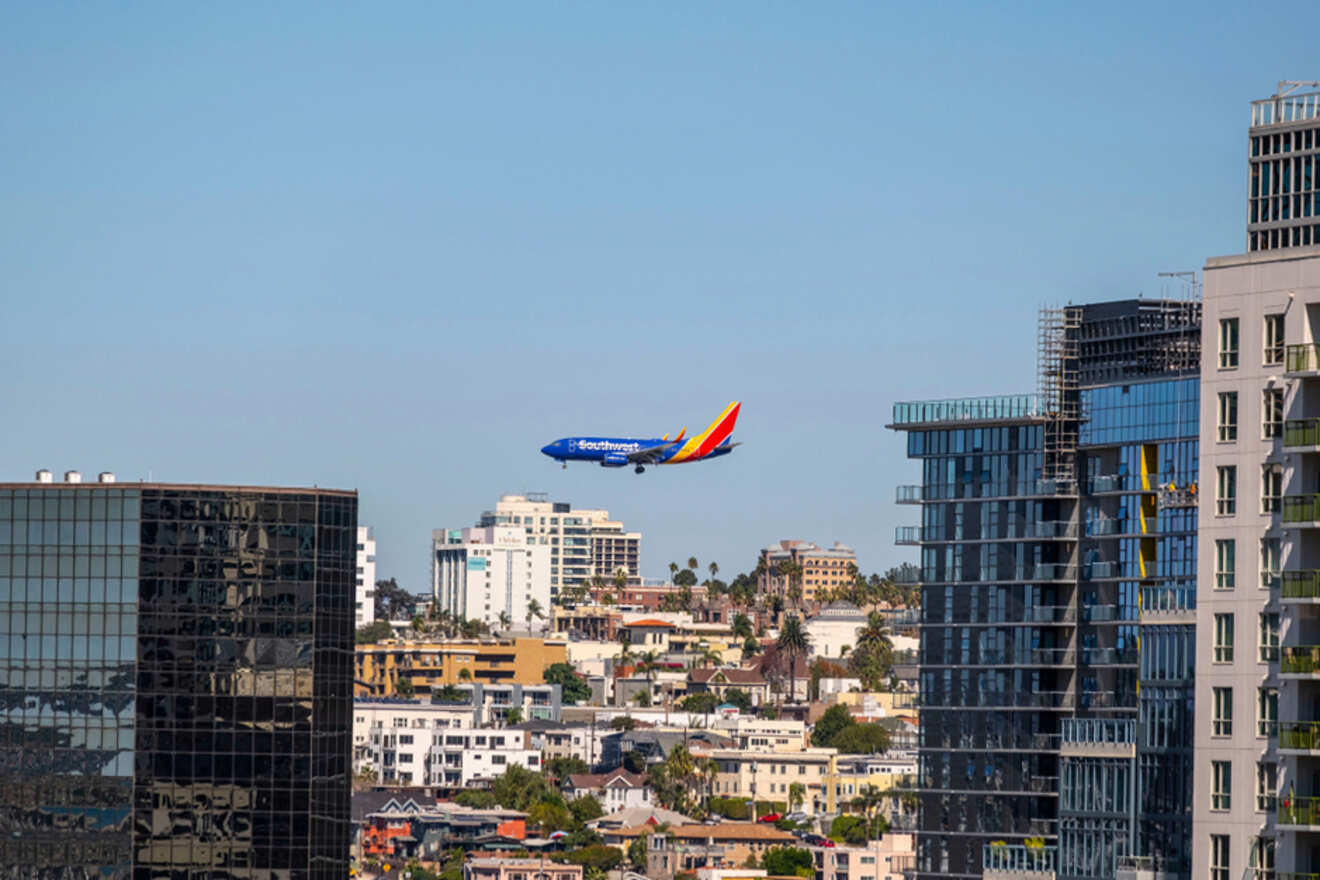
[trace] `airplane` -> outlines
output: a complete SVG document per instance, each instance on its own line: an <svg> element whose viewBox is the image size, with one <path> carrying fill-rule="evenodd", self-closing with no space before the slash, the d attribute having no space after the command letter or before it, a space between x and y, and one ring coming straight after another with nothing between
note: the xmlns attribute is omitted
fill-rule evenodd
<svg viewBox="0 0 1320 880"><path fill-rule="evenodd" d="M709 459L727 454L741 443L730 440L740 409L740 401L733 401L706 430L685 440L686 428L671 440L667 434L660 438L645 439L637 438L571 437L559 439L541 448L542 453L559 462L566 468L569 461L598 461L602 467L625 467L633 464L635 473L644 473L646 465L673 464Z"/></svg>

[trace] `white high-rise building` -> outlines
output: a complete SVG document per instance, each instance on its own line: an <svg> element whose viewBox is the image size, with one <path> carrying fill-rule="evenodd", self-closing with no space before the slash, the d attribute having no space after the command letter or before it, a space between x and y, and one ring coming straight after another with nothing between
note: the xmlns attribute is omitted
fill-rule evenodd
<svg viewBox="0 0 1320 880"><path fill-rule="evenodd" d="M558 598L563 588L584 585L595 574L610 580L620 568L626 571L630 582L640 584L640 532L625 532L621 523L610 519L608 511L600 509L575 509L569 503L549 501L545 495L531 493L524 495L502 495L494 511L484 511L478 523L480 527L511 526L521 529L529 539L550 549L549 580L552 598Z"/></svg>
<svg viewBox="0 0 1320 880"><path fill-rule="evenodd" d="M465 620L481 620L493 628L502 628L500 616L504 612L512 626L525 628L530 604L535 599L545 617L531 619L532 630L547 629L551 597L550 573L551 563L550 546L539 542L519 528L508 526L479 527L434 531L432 561L433 597L439 608Z"/></svg>
<svg viewBox="0 0 1320 880"><path fill-rule="evenodd" d="M372 624L375 619L374 608L375 564L376 544L371 528L366 526L359 526L357 532L355 581L356 585L355 596L355 611L356 627L361 627Z"/></svg>

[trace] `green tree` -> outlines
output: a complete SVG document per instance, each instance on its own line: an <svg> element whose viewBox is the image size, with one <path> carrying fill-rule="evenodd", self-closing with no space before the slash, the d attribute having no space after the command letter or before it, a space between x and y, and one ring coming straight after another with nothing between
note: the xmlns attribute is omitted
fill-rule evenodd
<svg viewBox="0 0 1320 880"><path fill-rule="evenodd" d="M734 617L731 623L731 632L734 638L741 639L751 638L754 634L754 630L750 619L745 613L738 613Z"/></svg>
<svg viewBox="0 0 1320 880"><path fill-rule="evenodd" d="M645 757L640 751L634 750L630 750L622 755L622 766L629 772L639 774L643 774L647 772L647 767Z"/></svg>
<svg viewBox="0 0 1320 880"><path fill-rule="evenodd" d="M806 789L802 783L795 782L789 785L788 800L788 804L790 812L795 811L803 805L805 799Z"/></svg>
<svg viewBox="0 0 1320 880"><path fill-rule="evenodd" d="M626 589L628 581L628 572L625 568L620 568L615 571L613 578L613 583L617 596L617 600L619 604L623 604L626 597Z"/></svg>
<svg viewBox="0 0 1320 880"><path fill-rule="evenodd" d="M533 599L528 602L526 617L529 633L531 632L533 618L542 619L545 617L543 608L537 599Z"/></svg>
<svg viewBox="0 0 1320 880"><path fill-rule="evenodd" d="M611 720L610 725L611 729L616 730L630 731L636 728L636 720L628 716L617 716Z"/></svg>
<svg viewBox="0 0 1320 880"><path fill-rule="evenodd" d="M645 873L647 866L648 843L650 831L645 831L630 843L628 847L627 856L630 866L636 871Z"/></svg>
<svg viewBox="0 0 1320 880"><path fill-rule="evenodd" d="M855 721L845 706L836 704L828 709L814 725L811 736L812 745L818 747L828 746L835 736L845 728L854 725Z"/></svg>
<svg viewBox="0 0 1320 880"><path fill-rule="evenodd" d="M374 590L375 617L383 621L404 618L416 603L415 597L399 586L395 578L391 577L387 580L377 580Z"/></svg>
<svg viewBox="0 0 1320 880"><path fill-rule="evenodd" d="M400 696L409 697L413 696L415 691L414 685L411 678L401 677L395 682L395 690Z"/></svg>
<svg viewBox="0 0 1320 880"><path fill-rule="evenodd" d="M893 648L888 636L888 629L883 616L877 611L872 611L868 616L867 623L858 633L857 642L851 653L848 664L850 669L861 681L865 690L881 690L891 674L893 666Z"/></svg>
<svg viewBox="0 0 1320 880"><path fill-rule="evenodd" d="M766 851L762 861L762 866L770 876L793 876L798 875L798 869L806 869L811 871L811 876L814 876L814 860L809 850L797 847L775 847Z"/></svg>
<svg viewBox="0 0 1320 880"><path fill-rule="evenodd" d="M568 807L577 823L582 824L605 815L604 811L599 801L594 796L586 795L569 802Z"/></svg>
<svg viewBox="0 0 1320 880"><path fill-rule="evenodd" d="M591 699L591 690L585 679L579 675L571 664L565 663L556 663L547 667L543 674L543 679L546 684L560 684L563 703L571 705L584 704Z"/></svg>
<svg viewBox="0 0 1320 880"><path fill-rule="evenodd" d="M589 768L584 760L575 756L551 758L545 761L543 769L546 774L561 781L573 774L584 774L589 773Z"/></svg>
<svg viewBox="0 0 1320 880"><path fill-rule="evenodd" d="M512 620L507 610L499 611L498 620L501 630L507 630L511 627Z"/></svg>
<svg viewBox="0 0 1320 880"><path fill-rule="evenodd" d="M832 820L828 835L833 840L851 845L858 845L866 842L868 825L866 819L857 816L841 815Z"/></svg>
<svg viewBox="0 0 1320 880"><path fill-rule="evenodd" d="M761 646L759 641L753 636L748 636L744 641L742 648L742 659L746 661L760 653Z"/></svg>
<svg viewBox="0 0 1320 880"><path fill-rule="evenodd" d="M751 712L753 708L751 696L744 690L737 688L731 688L726 690L723 696L723 702L735 706L743 713L747 713Z"/></svg>
<svg viewBox="0 0 1320 880"><path fill-rule="evenodd" d="M386 620L378 620L370 624L358 629L355 636L356 644L372 644L392 638L394 634L393 629Z"/></svg>
<svg viewBox="0 0 1320 880"><path fill-rule="evenodd" d="M784 619L779 635L776 641L776 646L782 655L788 658L790 666L790 697L796 700L795 689L796 671L798 659L804 657L808 653L810 641L800 618L796 615L790 615Z"/></svg>
<svg viewBox="0 0 1320 880"><path fill-rule="evenodd" d="M526 810L534 803L543 802L563 806L563 799L558 790L552 787L544 776L517 765L510 765L504 773L493 780L490 791L496 803L507 809Z"/></svg>
<svg viewBox="0 0 1320 880"><path fill-rule="evenodd" d="M572 812L561 803L557 804L546 800L534 802L528 809L527 822L537 825L542 836L547 836L556 831L567 831L573 828L576 820Z"/></svg>
<svg viewBox="0 0 1320 880"><path fill-rule="evenodd" d="M496 806L495 796L489 791L477 789L466 789L455 794L454 801L459 805L476 809L489 809Z"/></svg>
<svg viewBox="0 0 1320 880"><path fill-rule="evenodd" d="M675 574L673 580L675 586L682 587L691 587L697 584L698 580L696 574L689 569L682 569Z"/></svg>
<svg viewBox="0 0 1320 880"><path fill-rule="evenodd" d="M521 723L523 719L523 711L521 707L515 706L506 710L504 714L505 724L509 726L515 725Z"/></svg>
<svg viewBox="0 0 1320 880"><path fill-rule="evenodd" d="M855 724L843 729L830 740L829 745L844 754L883 754L889 746L889 736L887 731L878 724Z"/></svg>
<svg viewBox="0 0 1320 880"><path fill-rule="evenodd" d="M714 710L720 702L717 695L711 692L699 692L687 696L680 702L679 707L682 711L708 713Z"/></svg>

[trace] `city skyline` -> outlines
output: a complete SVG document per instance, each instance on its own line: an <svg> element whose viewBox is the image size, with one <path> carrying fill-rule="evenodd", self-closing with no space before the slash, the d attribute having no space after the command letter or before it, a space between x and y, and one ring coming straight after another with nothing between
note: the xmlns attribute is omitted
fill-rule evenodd
<svg viewBox="0 0 1320 880"><path fill-rule="evenodd" d="M994 13L971 5L935 10L841 7L827 17L796 11L524 11L523 16L402 6L396 15L297 13L299 40L287 39L287 20L262 11L14 11L0 63L12 131L0 179L7 201L0 255L7 267L0 363L10 378L0 395L11 428L0 441L0 478L25 481L37 467L231 483L318 483L357 487L380 546L378 572L415 589L426 584L428 536L506 492L533 491L610 511L648 536L642 574L663 577L670 559L716 560L726 573L749 569L760 546L782 538L849 543L868 572L913 559L889 538L904 521L889 492L902 476L902 447L884 428L895 396L927 398L1018 388L1034 357L1013 330L1042 304L1170 294L1157 272L1201 268L1207 255L1245 251L1246 108L1282 78L1315 76L1307 28L1278 30L1244 8L1196 6ZM582 467L562 472L536 451L545 437L577 432L676 431L736 397L745 402L737 457L638 477ZM1268 66L1239 48L1268 34ZM848 455L820 455L820 438L848 445ZM1305 21L1308 5L1279 15Z"/></svg>

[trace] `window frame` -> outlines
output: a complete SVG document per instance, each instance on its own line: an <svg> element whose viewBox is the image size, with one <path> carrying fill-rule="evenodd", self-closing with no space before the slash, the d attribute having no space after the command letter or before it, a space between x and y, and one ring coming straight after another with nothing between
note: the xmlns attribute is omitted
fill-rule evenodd
<svg viewBox="0 0 1320 880"><path fill-rule="evenodd" d="M1269 589L1279 586L1281 575L1281 563L1282 547L1281 538L1265 536L1260 539L1258 564L1262 589Z"/></svg>
<svg viewBox="0 0 1320 880"><path fill-rule="evenodd" d="M1285 399L1284 390L1280 388L1268 387L1262 390L1262 414L1261 418L1262 434L1262 439L1269 440L1283 437Z"/></svg>
<svg viewBox="0 0 1320 880"><path fill-rule="evenodd" d="M1211 802L1210 811L1215 812L1226 812L1231 810L1232 796L1232 760L1219 761L1211 760Z"/></svg>
<svg viewBox="0 0 1320 880"><path fill-rule="evenodd" d="M1233 687L1212 687L1212 731L1211 736L1216 738L1232 736L1233 720Z"/></svg>
<svg viewBox="0 0 1320 880"><path fill-rule="evenodd" d="M1270 761L1258 761L1256 779L1256 801L1255 808L1257 812L1272 812L1277 809L1278 763Z"/></svg>
<svg viewBox="0 0 1320 880"><path fill-rule="evenodd" d="M1215 590L1235 590L1236 560L1236 539L1216 539L1214 543L1215 563Z"/></svg>
<svg viewBox="0 0 1320 880"><path fill-rule="evenodd" d="M1216 516L1233 516L1236 512L1237 480L1237 469L1235 465L1222 465L1216 467Z"/></svg>
<svg viewBox="0 0 1320 880"><path fill-rule="evenodd" d="M1231 867L1230 835L1210 834L1210 880L1229 880Z"/></svg>
<svg viewBox="0 0 1320 880"><path fill-rule="evenodd" d="M1281 463L1275 462L1268 462L1261 465L1260 496L1260 507L1261 513L1267 515L1281 512L1283 489L1283 467Z"/></svg>
<svg viewBox="0 0 1320 880"><path fill-rule="evenodd" d="M1217 440L1221 443L1236 442L1238 429L1238 392L1234 391L1218 392L1217 399Z"/></svg>
<svg viewBox="0 0 1320 880"><path fill-rule="evenodd" d="M1234 659L1235 627L1235 613L1216 613L1213 617L1213 664L1232 664Z"/></svg>
<svg viewBox="0 0 1320 880"><path fill-rule="evenodd" d="M1278 687L1257 687L1258 695L1256 711L1257 717L1257 738L1270 738L1278 735Z"/></svg>
<svg viewBox="0 0 1320 880"><path fill-rule="evenodd" d="M1283 363L1286 346L1286 313L1280 313L1264 314L1262 325L1262 363L1266 366L1278 365Z"/></svg>
<svg viewBox="0 0 1320 880"><path fill-rule="evenodd" d="M1218 353L1218 363L1219 369L1235 369L1239 366L1240 358L1240 317L1235 317L1219 318Z"/></svg>
<svg viewBox="0 0 1320 880"><path fill-rule="evenodd" d="M1279 660L1280 652L1280 614L1276 612L1258 612L1257 662L1264 663L1275 662Z"/></svg>

